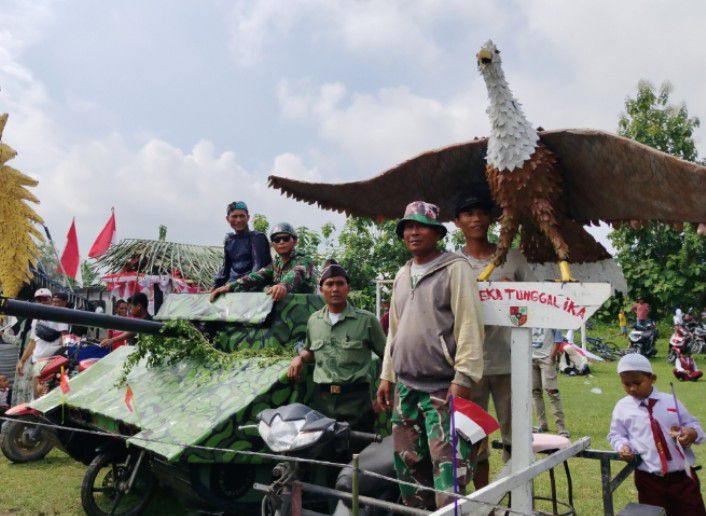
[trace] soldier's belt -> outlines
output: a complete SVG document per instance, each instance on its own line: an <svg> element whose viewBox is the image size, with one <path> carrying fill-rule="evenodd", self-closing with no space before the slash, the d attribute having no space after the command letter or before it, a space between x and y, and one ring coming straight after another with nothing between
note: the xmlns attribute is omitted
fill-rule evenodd
<svg viewBox="0 0 706 516"><path fill-rule="evenodd" d="M369 391L371 385L367 382L356 382L358 383L342 384L318 384L318 388L322 391L328 392L332 394L345 394L355 392L362 392Z"/></svg>

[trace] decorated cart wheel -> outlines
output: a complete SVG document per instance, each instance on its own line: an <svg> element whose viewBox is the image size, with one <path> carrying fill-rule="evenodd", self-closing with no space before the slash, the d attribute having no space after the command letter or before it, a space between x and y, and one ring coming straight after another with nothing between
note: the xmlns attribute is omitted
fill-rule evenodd
<svg viewBox="0 0 706 516"><path fill-rule="evenodd" d="M132 516L141 513L148 503L154 489L155 481L154 477L145 461L140 462L137 455L130 454L125 458L117 459L114 455L105 453L97 456L90 464L84 477L81 489L82 506L88 515L95 516L111 515L118 516ZM134 480L131 478L137 467Z"/></svg>

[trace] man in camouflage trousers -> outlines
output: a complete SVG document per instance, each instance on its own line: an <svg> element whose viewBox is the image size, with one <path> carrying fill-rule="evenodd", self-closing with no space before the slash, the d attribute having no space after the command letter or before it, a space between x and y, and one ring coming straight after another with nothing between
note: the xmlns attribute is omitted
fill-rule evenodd
<svg viewBox="0 0 706 516"><path fill-rule="evenodd" d="M438 243L446 235L446 229L438 220L439 208L433 204L417 201L407 206L404 218L397 224L397 233L412 255L412 259L399 270L394 281L390 309L390 323L377 402L385 408L392 408L394 383L393 435L395 468L399 479L443 491L454 492L453 450L450 427L449 399L451 395L469 399L472 382L480 380L483 372L483 330L476 284L470 265L464 257L438 250ZM432 510L452 502L453 498L442 493L401 485L399 486L405 505ZM457 459L457 484L461 493L472 476L468 444L460 438Z"/></svg>
<svg viewBox="0 0 706 516"><path fill-rule="evenodd" d="M306 341L298 356L292 360L288 373L290 379L299 380L304 363L315 363L313 378L317 390L311 402L314 409L329 417L350 423L352 429L370 432L374 430L375 417L373 411L371 385L372 352L382 358L385 346L385 336L378 320L372 313L353 307L348 300L349 280L346 270L336 263L324 268L319 283L326 306L311 315L308 321Z"/></svg>
<svg viewBox="0 0 706 516"><path fill-rule="evenodd" d="M315 289L314 268L313 260L303 253L296 250L297 236L293 227L287 223L280 223L273 226L269 236L276 255L273 262L257 271L253 272L213 290L210 298L212 302L221 294L229 292L244 292L265 290L276 302L289 293L313 293Z"/></svg>

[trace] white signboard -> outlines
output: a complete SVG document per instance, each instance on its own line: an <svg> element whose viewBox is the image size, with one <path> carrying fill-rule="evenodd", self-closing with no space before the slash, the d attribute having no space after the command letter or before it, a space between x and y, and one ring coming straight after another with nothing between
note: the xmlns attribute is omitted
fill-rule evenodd
<svg viewBox="0 0 706 516"><path fill-rule="evenodd" d="M482 306L484 323L488 325L534 328L577 329L611 296L611 284L603 283L504 282L477 282L480 302Z"/></svg>

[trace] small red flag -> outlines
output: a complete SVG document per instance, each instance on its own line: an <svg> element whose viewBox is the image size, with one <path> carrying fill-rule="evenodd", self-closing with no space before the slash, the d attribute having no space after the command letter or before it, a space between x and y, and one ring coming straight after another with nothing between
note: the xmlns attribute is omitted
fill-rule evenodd
<svg viewBox="0 0 706 516"><path fill-rule="evenodd" d="M63 394L67 394L70 390L70 388L68 380L68 376L65 370L62 366L61 370L60 381L60 388Z"/></svg>
<svg viewBox="0 0 706 516"><path fill-rule="evenodd" d="M61 257L61 267L58 272L62 271L68 276L75 280L79 266L79 249L75 224L75 220L73 220L67 235L67 243Z"/></svg>
<svg viewBox="0 0 706 516"><path fill-rule="evenodd" d="M112 243L116 232L116 224L114 211L112 211L110 218L94 242L88 254L89 258L96 258L104 254Z"/></svg>
<svg viewBox="0 0 706 516"><path fill-rule="evenodd" d="M128 385L127 384L124 401L127 407L131 412L134 412L131 402L133 398L133 392L130 386Z"/></svg>

